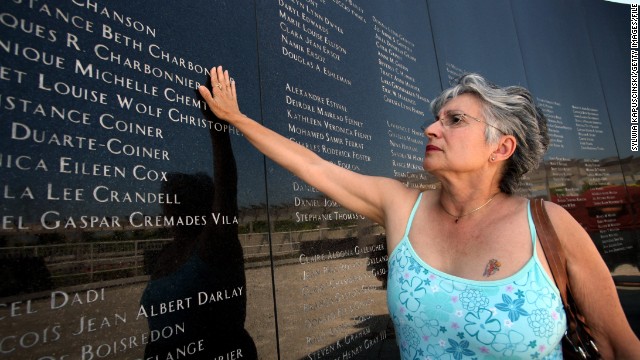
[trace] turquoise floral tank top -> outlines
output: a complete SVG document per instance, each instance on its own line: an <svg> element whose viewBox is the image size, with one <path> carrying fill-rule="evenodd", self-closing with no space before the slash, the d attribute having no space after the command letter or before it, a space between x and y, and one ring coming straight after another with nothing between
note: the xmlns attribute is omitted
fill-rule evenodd
<svg viewBox="0 0 640 360"><path fill-rule="evenodd" d="M440 271L430 266L418 257L409 240L408 235L417 209L422 197L421 193L412 210L404 236L389 258L389 268L387 302L394 325L402 359L504 359L562 359L561 340L566 328L565 314L557 287L544 270L536 255L536 233L529 208L528 217L533 247L533 255L526 265L515 274L507 278L494 281L475 281L457 277Z"/></svg>

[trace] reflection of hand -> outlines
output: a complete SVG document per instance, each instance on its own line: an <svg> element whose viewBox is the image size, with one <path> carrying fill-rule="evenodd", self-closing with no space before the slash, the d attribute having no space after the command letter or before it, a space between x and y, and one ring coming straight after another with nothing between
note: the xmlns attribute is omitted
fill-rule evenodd
<svg viewBox="0 0 640 360"><path fill-rule="evenodd" d="M220 119L230 122L238 116L243 116L239 109L235 84L235 82L230 78L228 70L223 70L222 66L211 68L210 75L212 87L212 92L205 86L200 86L198 90L215 115Z"/></svg>

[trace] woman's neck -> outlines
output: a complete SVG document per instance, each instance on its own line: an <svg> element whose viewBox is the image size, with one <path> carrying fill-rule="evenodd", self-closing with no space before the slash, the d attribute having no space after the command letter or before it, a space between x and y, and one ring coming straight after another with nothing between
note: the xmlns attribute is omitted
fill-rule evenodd
<svg viewBox="0 0 640 360"><path fill-rule="evenodd" d="M478 183L443 181L439 197L439 203L443 211L453 217L460 218L479 211L483 208L489 206L491 202L497 200L500 196L501 191L497 185L486 184Z"/></svg>

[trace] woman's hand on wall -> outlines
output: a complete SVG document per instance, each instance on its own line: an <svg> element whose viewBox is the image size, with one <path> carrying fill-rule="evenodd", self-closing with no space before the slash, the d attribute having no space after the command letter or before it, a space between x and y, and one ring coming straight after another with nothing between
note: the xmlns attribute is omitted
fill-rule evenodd
<svg viewBox="0 0 640 360"><path fill-rule="evenodd" d="M228 70L224 70L221 65L210 70L211 90L202 84L199 88L199 92L204 99L211 110L218 118L233 124L234 119L245 116L240 111L237 99L237 95L235 83L232 78L230 78Z"/></svg>

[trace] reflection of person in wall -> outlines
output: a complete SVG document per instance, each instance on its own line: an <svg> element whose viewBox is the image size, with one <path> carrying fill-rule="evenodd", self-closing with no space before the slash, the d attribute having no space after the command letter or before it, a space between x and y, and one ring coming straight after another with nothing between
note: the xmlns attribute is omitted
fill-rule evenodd
<svg viewBox="0 0 640 360"><path fill-rule="evenodd" d="M151 273L151 278L142 296L140 313L147 317L150 333L149 340L145 350L145 359L166 359L168 353L175 359L180 352L188 354L187 359L221 359L257 359L255 344L244 327L246 312L246 283L242 248L238 238L237 210L237 172L228 132L211 130L214 165L214 180L204 174L171 174L162 192L176 194L179 204L165 204L163 215L177 223L180 218L185 223L198 219L197 225L176 225L172 227L173 239L160 253ZM203 227L203 217L207 223Z"/></svg>
<svg viewBox="0 0 640 360"><path fill-rule="evenodd" d="M216 115L239 129L257 149L345 207L385 226L387 246L389 252L388 303L403 358L496 358L561 358L560 342L566 327L565 315L542 248L538 246L527 199L512 195L521 176L540 162L548 142L544 117L534 104L532 95L522 87L500 88L489 84L479 75L467 75L433 101L431 107L436 120L423 129L428 141L422 166L441 181L440 189L422 193L395 180L355 173L322 159L314 153L251 120L239 111L235 86L226 71L219 67L211 70L212 90L200 86L200 92ZM574 295L605 358L640 359L640 344L626 320L610 274L592 241L581 226L561 206L545 203L553 224L567 253L567 265Z"/></svg>

